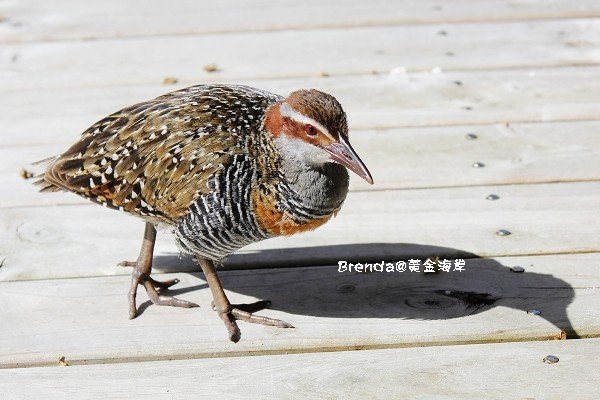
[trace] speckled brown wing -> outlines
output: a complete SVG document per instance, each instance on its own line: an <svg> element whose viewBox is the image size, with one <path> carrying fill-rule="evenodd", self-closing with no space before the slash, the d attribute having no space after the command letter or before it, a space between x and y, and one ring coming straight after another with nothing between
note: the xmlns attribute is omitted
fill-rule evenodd
<svg viewBox="0 0 600 400"><path fill-rule="evenodd" d="M223 98L216 98L201 91L191 88L123 109L99 121L84 132L78 142L50 164L41 181L42 190L53 190L60 189L73 192L109 207L119 209L134 214L166 221L171 221L186 214L192 202L201 194L211 190L208 186L209 178L241 151L236 134L224 133L222 117L213 109L222 107Z"/></svg>

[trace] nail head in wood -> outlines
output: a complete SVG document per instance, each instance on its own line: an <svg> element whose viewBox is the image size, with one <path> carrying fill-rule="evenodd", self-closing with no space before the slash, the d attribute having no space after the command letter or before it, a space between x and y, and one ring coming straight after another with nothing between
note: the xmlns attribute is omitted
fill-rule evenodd
<svg viewBox="0 0 600 400"><path fill-rule="evenodd" d="M559 360L559 358L553 355L547 355L547 356L543 358L543 360L545 363L552 364L557 363Z"/></svg>

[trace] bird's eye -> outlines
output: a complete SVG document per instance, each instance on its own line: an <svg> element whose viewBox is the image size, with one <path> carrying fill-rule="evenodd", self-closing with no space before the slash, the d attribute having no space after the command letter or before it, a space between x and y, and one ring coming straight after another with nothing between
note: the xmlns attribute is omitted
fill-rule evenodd
<svg viewBox="0 0 600 400"><path fill-rule="evenodd" d="M305 133L309 136L313 137L317 135L318 131L317 130L313 125L307 124L305 126Z"/></svg>

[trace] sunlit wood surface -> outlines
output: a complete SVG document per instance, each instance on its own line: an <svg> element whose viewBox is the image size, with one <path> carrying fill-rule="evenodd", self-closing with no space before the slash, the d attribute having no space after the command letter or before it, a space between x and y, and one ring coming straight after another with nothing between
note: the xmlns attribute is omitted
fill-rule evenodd
<svg viewBox="0 0 600 400"><path fill-rule="evenodd" d="M0 399L193 398L443 399L597 399L600 385L600 82L600 2L593 0L442 1L428 0L324 1L102 1L4 1L0 1L0 382ZM193 310L154 307L140 289L141 316L131 322L127 317L128 270L115 265L137 255L144 223L65 193L39 194L24 175L41 169L32 162L60 153L89 125L112 111L175 89L204 82L244 83L283 94L299 88L314 87L335 94L347 111L353 145L374 174L374 187L352 177L350 195L337 218L319 230L296 237L269 240L243 249L228 260L220 274L233 303L269 298L274 304L262 314L290 321L296 328L284 330L241 323L242 339L237 345L228 341L224 326L210 306L210 291L192 259L180 258L168 230L159 234L154 262L156 274L182 279L172 293L202 306ZM422 260L465 259L464 272L338 272L338 261L365 262ZM555 364L542 361L548 354L560 358Z"/></svg>

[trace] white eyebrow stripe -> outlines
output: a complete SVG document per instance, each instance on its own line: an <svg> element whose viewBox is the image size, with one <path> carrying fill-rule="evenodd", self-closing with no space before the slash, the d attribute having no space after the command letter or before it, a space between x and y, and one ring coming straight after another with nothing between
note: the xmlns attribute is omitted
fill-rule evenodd
<svg viewBox="0 0 600 400"><path fill-rule="evenodd" d="M324 126L319 123L313 119L302 114L294 110L289 104L284 102L280 107L280 113L283 117L287 117L299 123L312 125L331 139L335 141L335 139Z"/></svg>

